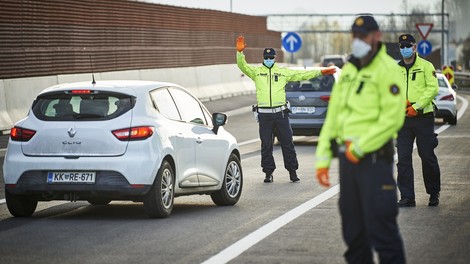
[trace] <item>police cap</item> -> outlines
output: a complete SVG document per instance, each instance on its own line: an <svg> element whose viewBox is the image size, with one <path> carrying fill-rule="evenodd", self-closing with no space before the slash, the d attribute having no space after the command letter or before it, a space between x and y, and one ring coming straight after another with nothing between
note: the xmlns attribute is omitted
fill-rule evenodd
<svg viewBox="0 0 470 264"><path fill-rule="evenodd" d="M379 27L376 21L373 16L367 15L364 15L357 17L354 22L351 29L353 33L359 33L365 35L373 31L375 31L379 30Z"/></svg>
<svg viewBox="0 0 470 264"><path fill-rule="evenodd" d="M263 57L265 58L269 58L271 59L275 57L276 53L274 49L272 48L265 48L263 52Z"/></svg>
<svg viewBox="0 0 470 264"><path fill-rule="evenodd" d="M414 37L410 34L403 34L399 36L399 44L412 44L416 43L416 41Z"/></svg>

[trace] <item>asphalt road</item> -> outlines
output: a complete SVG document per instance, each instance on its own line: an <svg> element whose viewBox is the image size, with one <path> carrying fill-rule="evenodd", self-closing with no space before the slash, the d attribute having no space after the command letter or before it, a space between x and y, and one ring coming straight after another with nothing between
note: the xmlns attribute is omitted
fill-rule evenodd
<svg viewBox="0 0 470 264"><path fill-rule="evenodd" d="M314 170L316 137L294 137L300 165L298 173L302 181L297 184L290 183L287 172L283 168L282 157L279 146L275 147L274 153L278 168L274 174L274 184L264 184L260 164L257 125L247 107L253 103L254 95L231 98L204 103L212 111L228 112L230 122L224 127L236 136L241 146L244 178L244 189L239 203L232 207L219 207L214 205L208 196L177 197L172 215L166 219L148 219L141 204L129 202L114 202L107 206L91 206L85 202L41 202L35 214L30 218L14 218L9 214L5 204L0 204L0 263L201 263L211 258L218 263L345 263L342 255L346 249L342 239L338 209L337 178L337 165L335 161L330 171L333 187L328 190L319 186L314 179ZM415 208L401 208L398 220L406 249L408 263L470 263L470 181L469 177L470 161L470 116L468 109L459 120L457 126L436 126L439 136L439 145L436 150L442 173L441 204L437 207L427 207L428 196L424 189L419 158L416 152L414 158L417 204ZM470 100L470 93L460 92L460 96ZM4 198L1 192L0 200Z"/></svg>

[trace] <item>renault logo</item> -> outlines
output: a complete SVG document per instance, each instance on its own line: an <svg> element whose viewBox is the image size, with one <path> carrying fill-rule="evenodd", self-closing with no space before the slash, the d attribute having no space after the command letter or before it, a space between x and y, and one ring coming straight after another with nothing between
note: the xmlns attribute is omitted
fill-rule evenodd
<svg viewBox="0 0 470 264"><path fill-rule="evenodd" d="M72 137L74 137L76 133L76 131L75 127L70 127L67 131L69 136Z"/></svg>
<svg viewBox="0 0 470 264"><path fill-rule="evenodd" d="M300 101L304 101L306 99L304 95L300 95L299 98Z"/></svg>

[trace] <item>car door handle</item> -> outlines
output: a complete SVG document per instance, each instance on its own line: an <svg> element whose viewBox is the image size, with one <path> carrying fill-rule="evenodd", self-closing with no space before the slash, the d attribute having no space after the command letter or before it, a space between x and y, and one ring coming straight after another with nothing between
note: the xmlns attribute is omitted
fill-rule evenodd
<svg viewBox="0 0 470 264"><path fill-rule="evenodd" d="M196 139L196 141L199 145L200 144L204 141L199 137Z"/></svg>

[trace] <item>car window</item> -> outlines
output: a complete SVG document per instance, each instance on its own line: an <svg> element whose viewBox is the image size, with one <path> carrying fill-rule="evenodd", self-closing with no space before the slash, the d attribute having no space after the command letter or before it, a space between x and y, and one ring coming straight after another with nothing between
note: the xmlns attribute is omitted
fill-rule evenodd
<svg viewBox="0 0 470 264"><path fill-rule="evenodd" d="M131 96L123 94L104 92L85 90L77 90L78 92L67 91L50 93L41 95L36 99L33 105L33 113L38 119L52 121L65 121L98 120L108 120L119 116L132 109L134 100Z"/></svg>
<svg viewBox="0 0 470 264"><path fill-rule="evenodd" d="M287 83L285 88L286 92L307 91L331 91L334 83L334 77L331 75L326 75L324 76L320 76L306 81L296 82L291 82Z"/></svg>
<svg viewBox="0 0 470 264"><path fill-rule="evenodd" d="M443 87L447 88L447 84L443 78L438 78L438 85L439 87Z"/></svg>
<svg viewBox="0 0 470 264"><path fill-rule="evenodd" d="M181 120L181 118L177 108L173 99L168 90L168 89L164 88L166 89L159 89L155 90L150 93L152 99L157 109L161 114L167 118L174 120Z"/></svg>
<svg viewBox="0 0 470 264"><path fill-rule="evenodd" d="M172 97L175 102L179 112L183 121L188 122L207 125L208 123L206 119L200 104L196 99L186 92L180 89L176 88L171 88L169 90Z"/></svg>

